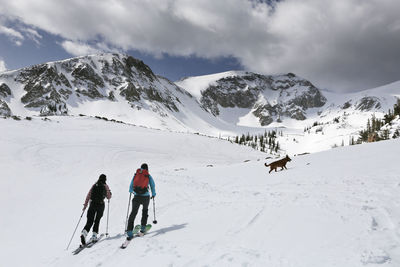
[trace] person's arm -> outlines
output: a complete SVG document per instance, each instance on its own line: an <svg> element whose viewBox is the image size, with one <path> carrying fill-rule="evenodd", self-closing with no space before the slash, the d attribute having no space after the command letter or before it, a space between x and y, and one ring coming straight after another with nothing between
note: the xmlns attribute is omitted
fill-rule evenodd
<svg viewBox="0 0 400 267"><path fill-rule="evenodd" d="M149 177L149 182L152 194L153 199L156 195L155 184L154 180L150 174Z"/></svg>
<svg viewBox="0 0 400 267"><path fill-rule="evenodd" d="M134 180L135 176L132 178L131 184L130 182L129 192L132 193L134 192L133 187Z"/></svg>
<svg viewBox="0 0 400 267"><path fill-rule="evenodd" d="M112 196L111 190L110 190L108 185L106 184L105 183L106 194L106 198L109 200Z"/></svg>
<svg viewBox="0 0 400 267"><path fill-rule="evenodd" d="M90 199L91 199L91 194L93 187L94 186L92 186L88 193L84 204L82 205L84 206L83 210L85 210L88 204Z"/></svg>

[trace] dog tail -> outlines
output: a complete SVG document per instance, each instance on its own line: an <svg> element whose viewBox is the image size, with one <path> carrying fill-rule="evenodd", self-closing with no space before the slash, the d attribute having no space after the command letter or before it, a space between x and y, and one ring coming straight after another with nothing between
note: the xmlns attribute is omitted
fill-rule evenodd
<svg viewBox="0 0 400 267"><path fill-rule="evenodd" d="M263 164L267 167L269 166L271 166L266 163Z"/></svg>

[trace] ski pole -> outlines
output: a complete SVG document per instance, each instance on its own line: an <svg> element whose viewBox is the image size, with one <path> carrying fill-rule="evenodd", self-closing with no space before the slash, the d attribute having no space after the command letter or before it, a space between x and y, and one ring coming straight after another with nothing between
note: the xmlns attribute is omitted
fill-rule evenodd
<svg viewBox="0 0 400 267"><path fill-rule="evenodd" d="M130 193L129 197L128 206L126 219L125 228L125 234L127 231L127 226L128 220L129 210L130 206L131 198L132 193Z"/></svg>
<svg viewBox="0 0 400 267"><path fill-rule="evenodd" d="M154 218L153 223L156 224L157 224L157 222L155 212L155 201L153 196L152 200L153 198L153 212Z"/></svg>
<svg viewBox="0 0 400 267"><path fill-rule="evenodd" d="M85 211L85 208L82 212L81 216L80 217L77 225L76 226L70 241L68 245L66 250L68 250L69 247L71 243L75 233L77 229L83 215Z"/></svg>
<svg viewBox="0 0 400 267"><path fill-rule="evenodd" d="M109 218L109 213L110 201L108 198L108 203L107 216L107 220L106 233L106 237L108 237L108 232Z"/></svg>

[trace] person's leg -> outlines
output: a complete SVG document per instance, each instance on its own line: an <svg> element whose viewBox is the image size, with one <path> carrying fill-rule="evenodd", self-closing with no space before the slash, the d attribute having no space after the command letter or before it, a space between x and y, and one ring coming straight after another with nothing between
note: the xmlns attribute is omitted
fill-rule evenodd
<svg viewBox="0 0 400 267"><path fill-rule="evenodd" d="M88 210L87 213L87 220L86 224L83 229L80 237L82 245L85 245L86 243L86 237L88 233L89 232L91 227L92 227L95 215L95 211L93 207L93 205L90 205Z"/></svg>
<svg viewBox="0 0 400 267"><path fill-rule="evenodd" d="M86 229L86 232L89 232L93 224L96 211L95 206L91 204L87 212L87 220L86 224L84 228L85 231Z"/></svg>
<svg viewBox="0 0 400 267"><path fill-rule="evenodd" d="M134 227L134 221L137 214L138 210L140 206L140 202L138 196L135 196L132 201L132 210L129 217L128 221L127 232L132 232L132 231Z"/></svg>
<svg viewBox="0 0 400 267"><path fill-rule="evenodd" d="M150 196L148 196L143 198L143 203L142 216L141 220L142 232L144 232L144 229L147 224L148 214L148 209L150 201Z"/></svg>
<svg viewBox="0 0 400 267"><path fill-rule="evenodd" d="M103 204L96 204L96 214L94 222L93 230L93 234L94 233L98 234L99 232L99 224L104 212L105 206L104 202Z"/></svg>

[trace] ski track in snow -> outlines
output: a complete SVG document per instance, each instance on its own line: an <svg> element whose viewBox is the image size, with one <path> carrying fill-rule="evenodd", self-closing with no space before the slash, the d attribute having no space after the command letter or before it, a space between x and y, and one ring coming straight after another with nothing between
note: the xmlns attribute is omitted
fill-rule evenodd
<svg viewBox="0 0 400 267"><path fill-rule="evenodd" d="M287 170L270 173L263 165L265 154L212 138L158 131L129 126L107 124L88 119L59 118L60 123L37 121L26 122L0 121L3 134L0 140L0 166L2 170L0 186L7 189L0 197L0 207L3 213L0 223L2 240L0 248L4 253L3 260L9 266L130 266L135 265L158 266L280 266L285 267L356 266L400 266L400 165L387 163L399 153L400 145L398 140L335 149L331 151L292 158ZM145 237L134 239L125 251L118 248L125 239L124 234L129 184L135 170L143 162L148 162L156 184L156 214L158 222ZM100 173L106 173L113 197L110 203L109 236L74 257L71 252L79 243L79 233L85 222L86 214L82 219L69 250L65 249L79 217L87 192ZM100 231L105 232L106 212L100 224ZM150 202L149 222L153 221L153 208ZM139 222L141 214L140 210L135 222Z"/></svg>

